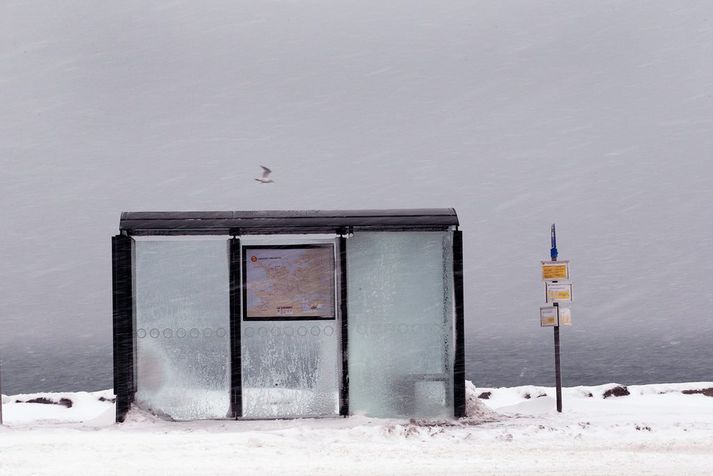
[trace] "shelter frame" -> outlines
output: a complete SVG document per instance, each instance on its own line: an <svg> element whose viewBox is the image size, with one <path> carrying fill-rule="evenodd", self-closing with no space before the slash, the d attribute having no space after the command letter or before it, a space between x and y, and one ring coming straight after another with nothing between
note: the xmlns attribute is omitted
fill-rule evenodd
<svg viewBox="0 0 713 476"><path fill-rule="evenodd" d="M347 257L348 237L359 232L452 231L452 262L454 321L454 349L452 401L454 417L465 417L464 293L463 288L463 241L455 209L409 209L405 210L288 211L192 212L124 212L121 217L119 234L112 238L112 261L114 356L114 386L116 397L116 422L124 421L137 393L136 364L136 334L134 266L134 237L149 236L224 235L228 241L230 333L230 408L228 418L243 418L241 327L242 313L245 305L243 260L241 238L256 235L303 235L330 234L336 236L336 267L338 275L335 287L335 311L340 317L339 359L341 367L341 377L338 400L338 414L345 417L350 414L349 381L349 330L347 272Z"/></svg>

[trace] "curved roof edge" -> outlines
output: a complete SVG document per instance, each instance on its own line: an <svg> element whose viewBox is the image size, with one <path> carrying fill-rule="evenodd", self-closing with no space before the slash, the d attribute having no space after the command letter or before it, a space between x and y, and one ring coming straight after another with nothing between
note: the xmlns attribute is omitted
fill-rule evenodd
<svg viewBox="0 0 713 476"><path fill-rule="evenodd" d="M458 226L459 222L455 209L451 208L434 209L341 210L284 210L250 211L198 211L122 212L120 222L120 233L128 235L226 235L318 233L333 233L338 234L356 230L391 231L445 230L452 226Z"/></svg>

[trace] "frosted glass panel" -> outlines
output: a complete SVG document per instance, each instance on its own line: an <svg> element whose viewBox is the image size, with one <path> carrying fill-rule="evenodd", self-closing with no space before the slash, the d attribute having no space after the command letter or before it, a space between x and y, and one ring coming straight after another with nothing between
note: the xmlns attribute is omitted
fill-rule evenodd
<svg viewBox="0 0 713 476"><path fill-rule="evenodd" d="M351 413L380 417L414 416L433 417L452 416L453 360L452 241L452 232L366 232L354 234L347 242L350 408Z"/></svg>
<svg viewBox="0 0 713 476"><path fill-rule="evenodd" d="M135 241L135 302L137 354L136 358L137 388L135 401L142 408L177 420L223 418L227 417L230 407L230 383L229 280L227 241Z"/></svg>
<svg viewBox="0 0 713 476"><path fill-rule="evenodd" d="M288 322L277 321L255 322L242 322L243 416L247 418L304 417L311 416L338 416L339 394L339 368L338 331L335 319L328 322L312 321Z"/></svg>

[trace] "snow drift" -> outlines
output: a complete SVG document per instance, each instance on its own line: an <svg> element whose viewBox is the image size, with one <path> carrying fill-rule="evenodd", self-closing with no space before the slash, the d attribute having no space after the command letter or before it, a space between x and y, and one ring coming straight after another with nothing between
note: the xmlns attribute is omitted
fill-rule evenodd
<svg viewBox="0 0 713 476"><path fill-rule="evenodd" d="M125 424L114 424L110 391L3 396L6 425L0 429L0 474L157 474L295 474L304 475L339 474L469 474L477 472L492 474L533 473L622 474L629 473L670 474L709 472L713 460L713 399L709 396L713 382L627 386L628 395L604 397L609 390L625 387L619 384L564 388L564 413L556 414L552 387L477 388L468 382L468 417L458 420L429 421L376 419L357 416L348 418L291 420L170 422L134 409ZM30 402L40 398L52 403ZM71 399L71 407L60 402Z"/></svg>

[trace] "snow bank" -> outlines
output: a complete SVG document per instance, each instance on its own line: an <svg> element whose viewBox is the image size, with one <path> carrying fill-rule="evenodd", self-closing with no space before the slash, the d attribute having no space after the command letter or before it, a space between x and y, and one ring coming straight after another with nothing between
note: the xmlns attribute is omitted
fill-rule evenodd
<svg viewBox="0 0 713 476"><path fill-rule="evenodd" d="M110 391L3 396L5 424L0 430L0 474L236 474L296 474L300 475L353 474L504 474L541 473L614 474L633 473L662 474L703 473L713 468L713 399L703 391L713 387L713 382L627 386L628 395L604 398L606 392L623 384L563 388L564 413L556 413L553 387L478 388L467 381L467 417L459 420L399 420L362 417L290 420L169 422L134 408L124 424L113 424L114 405ZM52 403L29 403L40 398ZM71 400L71 408L61 402Z"/></svg>
<svg viewBox="0 0 713 476"><path fill-rule="evenodd" d="M576 412L591 412L593 416L624 410L633 413L640 413L652 407L660 407L661 411L674 409L678 412L683 407L690 409L702 405L708 410L713 409L713 382L691 382L687 383L640 385L625 386L617 383L611 383L594 386L565 387L562 392L565 409ZM111 426L114 422L114 396L111 389L97 392L36 393L2 396L4 421L7 427L41 427L47 424L84 424L92 426ZM470 381L466 381L466 418L460 420L471 425L499 421L512 414L538 414L554 412L555 389L551 387L535 386L524 386L499 388L477 387ZM133 408L127 418L127 423L140 424L165 422L158 416ZM430 425L435 422L427 420L418 420L419 424Z"/></svg>
<svg viewBox="0 0 713 476"><path fill-rule="evenodd" d="M497 413L487 406L482 399L477 396L481 394L471 381L466 381L466 417L470 422L487 421L495 421L498 417Z"/></svg>
<svg viewBox="0 0 713 476"><path fill-rule="evenodd" d="M61 423L79 423L103 426L114 422L114 395L112 389L103 391L91 392L37 393L8 396L2 395L3 409L3 421L8 426L37 424L37 425Z"/></svg>
<svg viewBox="0 0 713 476"><path fill-rule="evenodd" d="M638 400L639 397L658 395L675 395L688 401L687 396L697 395L704 396L713 396L713 382L690 382L684 383L636 385L627 386L616 383L610 383L594 386L586 386L566 387L562 389L563 400L573 402L580 407L582 399L604 400L631 397L625 401ZM539 386L520 386L516 387L490 388L485 387L477 389L478 396L487 403L488 407L501 410L510 406L520 404L530 400L556 397L555 388Z"/></svg>

